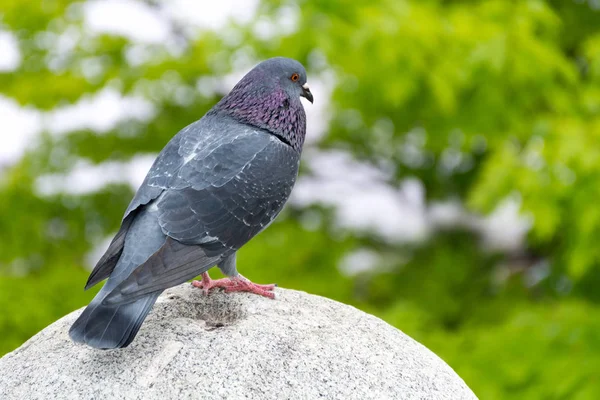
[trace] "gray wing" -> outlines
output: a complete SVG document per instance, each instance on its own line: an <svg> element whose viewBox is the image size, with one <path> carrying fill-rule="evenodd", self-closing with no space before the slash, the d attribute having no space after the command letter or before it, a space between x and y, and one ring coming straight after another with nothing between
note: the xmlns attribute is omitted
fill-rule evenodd
<svg viewBox="0 0 600 400"><path fill-rule="evenodd" d="M219 256L207 257L201 246L189 246L176 241L171 238L167 238L163 246L142 264L133 270L131 274L104 298L102 305L124 304L133 302L153 293L160 292L166 288L174 286L186 281L206 271L221 260Z"/></svg>
<svg viewBox="0 0 600 400"><path fill-rule="evenodd" d="M289 197L297 175L299 154L272 136L264 133L252 134L248 141L254 143L253 152L258 149L235 175L214 181L207 185L195 175L182 176L182 180L187 181L180 190L167 190L157 203L159 222L165 234L185 244L197 244L205 246L209 243L215 248L219 247L237 250L251 238L263 229L275 218ZM230 162L232 157L237 157L233 151L229 156ZM250 155L244 154L242 159L248 159Z"/></svg>
<svg viewBox="0 0 600 400"><path fill-rule="evenodd" d="M235 134L230 133L231 126L227 124L228 119L215 124L214 119L204 117L181 130L164 148L155 161L142 184L126 210L123 219L125 220L130 213L158 198L162 192L168 189L179 189L189 186L192 182L198 190L215 182L231 179L252 157L257 152L266 146L266 143L254 143L250 128L238 128L239 133ZM236 153L230 154L234 149Z"/></svg>
<svg viewBox="0 0 600 400"><path fill-rule="evenodd" d="M195 189L200 190L211 185L228 181L248 163L256 153L262 150L269 142L265 140L254 141L257 135L248 127L231 124L232 120L222 119L217 122L212 118L206 117L191 124L177 133L161 152L153 164L145 179L127 208L119 231L104 254L91 273L85 288L89 288L110 276L123 250L125 237L137 211L158 198L167 189L182 189L193 185ZM231 134L231 126L237 127L237 135Z"/></svg>
<svg viewBox="0 0 600 400"><path fill-rule="evenodd" d="M157 253L139 267L107 298L107 302L123 302L132 301L153 291L186 281L198 275L198 265L192 261L197 253L203 259L215 261L234 252L268 225L278 214L289 196L298 172L299 154L273 136L261 131L248 129L209 152L204 149L186 157L186 161L177 172L169 177L149 177L148 182L161 182L165 187L157 199L150 205L157 214L159 223L164 233L172 239L169 245L174 249L186 244L194 249L177 263L164 261L165 255L170 253L170 249Z"/></svg>

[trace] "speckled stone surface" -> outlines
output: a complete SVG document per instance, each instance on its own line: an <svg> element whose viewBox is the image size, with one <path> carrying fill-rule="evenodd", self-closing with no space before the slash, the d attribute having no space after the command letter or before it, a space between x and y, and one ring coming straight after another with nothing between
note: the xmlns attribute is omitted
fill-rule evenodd
<svg viewBox="0 0 600 400"><path fill-rule="evenodd" d="M207 296L186 284L168 290L161 296L133 343L128 348L108 351L97 350L70 342L67 331L81 310L73 312L48 327L13 352L0 359L0 399L355 399L476 399L475 395L448 365L424 347L383 321L351 307L324 298L290 290L276 289L276 301L245 293L226 294L216 291Z"/></svg>

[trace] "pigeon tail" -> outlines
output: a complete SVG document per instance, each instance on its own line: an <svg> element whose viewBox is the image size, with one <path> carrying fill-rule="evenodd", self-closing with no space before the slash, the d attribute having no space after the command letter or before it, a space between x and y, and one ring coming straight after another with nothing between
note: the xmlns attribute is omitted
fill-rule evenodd
<svg viewBox="0 0 600 400"><path fill-rule="evenodd" d="M142 324L161 292L150 294L131 303L111 305L102 304L103 298L94 300L84 311L70 329L69 334L73 341L86 344L92 347L100 349L110 349L127 347L136 336Z"/></svg>
<svg viewBox="0 0 600 400"><path fill-rule="evenodd" d="M121 242L122 249L117 249L114 253L118 260L109 272L110 276L108 280L100 291L79 317L70 329L69 334L73 341L86 344L99 349L109 349L125 347L131 343L162 290L161 288L138 298L134 301L110 304L106 301L107 297L113 294L119 284L130 275L133 270L143 263L165 243L165 236L162 232L155 215L140 209L134 216L131 221L127 220L124 224L127 232L118 240L114 240L113 243ZM98 277L105 278L102 270ZM110 247L107 253L112 254ZM102 258L112 259L113 257L106 257Z"/></svg>

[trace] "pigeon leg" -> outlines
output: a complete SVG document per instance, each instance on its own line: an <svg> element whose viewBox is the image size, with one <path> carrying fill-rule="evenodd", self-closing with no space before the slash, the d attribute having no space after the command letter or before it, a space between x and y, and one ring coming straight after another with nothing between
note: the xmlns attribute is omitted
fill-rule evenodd
<svg viewBox="0 0 600 400"><path fill-rule="evenodd" d="M247 292L256 294L273 299L275 298L273 291L276 286L275 284L268 284L266 285L256 284L239 274L233 277L215 280L212 280L207 272L202 274L202 281L193 281L192 286L202 289L205 294L208 294L209 290L216 288L223 288L227 292Z"/></svg>

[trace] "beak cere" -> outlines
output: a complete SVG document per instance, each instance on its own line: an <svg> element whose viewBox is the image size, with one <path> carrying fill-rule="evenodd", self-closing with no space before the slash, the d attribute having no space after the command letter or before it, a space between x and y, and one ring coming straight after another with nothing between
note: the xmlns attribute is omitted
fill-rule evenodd
<svg viewBox="0 0 600 400"><path fill-rule="evenodd" d="M305 85L302 85L303 92L301 96L306 98L306 99L312 103L313 103L313 96L311 92L307 83L303 84Z"/></svg>

